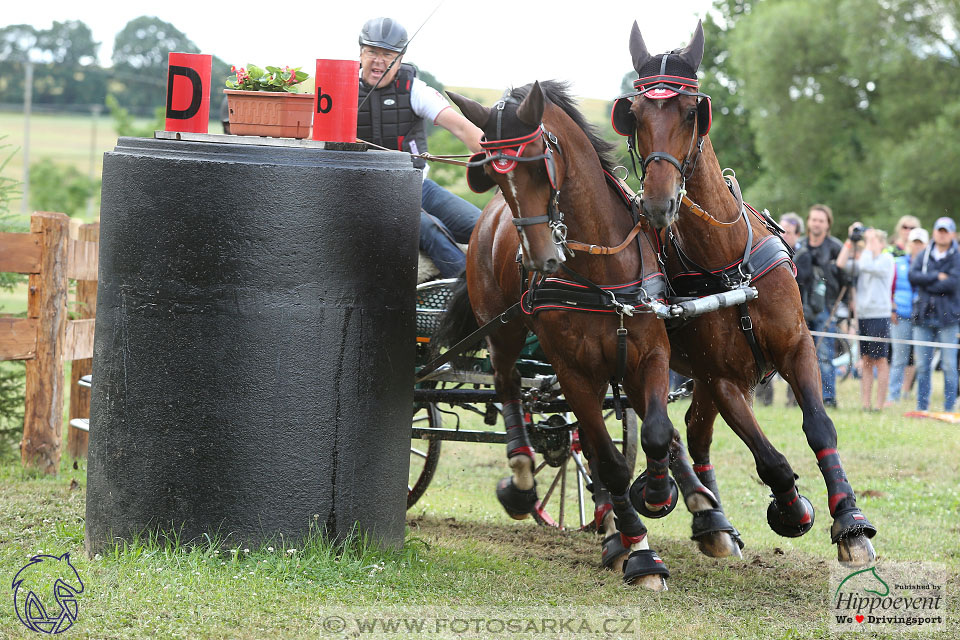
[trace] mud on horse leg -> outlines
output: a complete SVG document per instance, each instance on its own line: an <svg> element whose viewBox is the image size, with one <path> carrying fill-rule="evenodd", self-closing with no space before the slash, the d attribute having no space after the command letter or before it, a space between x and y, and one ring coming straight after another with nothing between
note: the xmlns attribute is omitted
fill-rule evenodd
<svg viewBox="0 0 960 640"><path fill-rule="evenodd" d="M520 401L514 400L504 404L502 411L506 433L508 462L513 472L511 477L504 478L498 483L496 491L497 498L510 517L519 520L529 517L536 506L537 500L536 485L533 472L534 451L530 443Z"/></svg>

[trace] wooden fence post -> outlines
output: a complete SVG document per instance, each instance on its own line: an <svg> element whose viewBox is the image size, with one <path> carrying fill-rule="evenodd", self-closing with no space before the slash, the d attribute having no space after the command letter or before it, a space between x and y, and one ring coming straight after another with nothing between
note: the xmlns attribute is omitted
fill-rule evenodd
<svg viewBox="0 0 960 640"><path fill-rule="evenodd" d="M81 377L92 373L92 358L73 360L71 373L69 420L90 417L90 390L77 384ZM95 319L97 296L97 280L77 280L76 295L79 319ZM68 453L75 458L86 458L90 432L71 427L68 431ZM99 222L80 226L78 237L79 241L99 242Z"/></svg>
<svg viewBox="0 0 960 640"><path fill-rule="evenodd" d="M35 357L26 361L26 395L23 439L21 443L21 457L24 466L37 468L48 474L56 474L59 469L63 422L63 355L67 321L67 302L68 217L61 213L35 212L31 218L31 232L40 236L41 255L39 273L29 275L28 317L37 321L37 344Z"/></svg>

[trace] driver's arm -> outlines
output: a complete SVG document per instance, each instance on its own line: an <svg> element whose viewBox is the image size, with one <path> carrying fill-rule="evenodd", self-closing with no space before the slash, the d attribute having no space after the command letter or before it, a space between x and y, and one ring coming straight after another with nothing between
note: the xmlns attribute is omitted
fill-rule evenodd
<svg viewBox="0 0 960 640"><path fill-rule="evenodd" d="M435 119L435 124L440 126L448 130L460 140L474 153L480 152L481 148L479 142L482 135L482 131L452 107L447 107L442 110Z"/></svg>

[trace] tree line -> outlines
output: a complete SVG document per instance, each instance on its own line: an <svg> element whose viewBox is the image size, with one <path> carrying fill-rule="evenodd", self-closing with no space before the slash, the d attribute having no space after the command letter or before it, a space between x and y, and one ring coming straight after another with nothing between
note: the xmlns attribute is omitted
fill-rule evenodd
<svg viewBox="0 0 960 640"><path fill-rule="evenodd" d="M856 219L889 229L900 214L915 214L928 223L940 215L957 215L960 184L951 174L960 161L960 41L960 0L716 0L704 23L707 50L700 70L702 91L712 96L715 117L710 136L722 165L735 168L749 201L778 215L793 210L802 213L812 204L823 201L835 209L839 230ZM30 57L36 60L34 102L50 104L102 104L113 94L117 106L139 115L149 115L164 102L167 53L173 50L199 53L197 46L173 25L146 15L132 20L116 35L111 68L96 65L97 48L89 28L80 21L57 22L46 31L22 24L0 30L0 102L19 102L23 96L22 63ZM214 56L214 79L227 78L230 66ZM622 89L629 89L635 72L628 72ZM431 75L421 69L420 76L443 88Z"/></svg>
<svg viewBox="0 0 960 640"><path fill-rule="evenodd" d="M0 103L21 103L24 98L25 64L32 59L34 66L33 103L50 105L105 105L108 95L114 96L120 106L138 115L152 116L156 108L164 104L166 92L167 57L169 52L201 53L197 45L173 25L155 17L141 16L130 21L115 37L111 67L105 68L96 63L100 44L94 40L90 28L81 21L54 22L50 29L38 29L30 24L10 25L0 30ZM212 77L216 82L223 83L230 74L230 65L213 55Z"/></svg>

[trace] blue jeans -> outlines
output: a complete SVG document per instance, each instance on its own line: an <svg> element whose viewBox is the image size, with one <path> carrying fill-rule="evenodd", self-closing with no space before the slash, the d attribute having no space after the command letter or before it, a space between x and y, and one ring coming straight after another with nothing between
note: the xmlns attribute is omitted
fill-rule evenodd
<svg viewBox="0 0 960 640"><path fill-rule="evenodd" d="M892 351L888 396L889 401L896 401L900 399L905 369L908 363L912 345L893 342ZM911 340L913 332L913 327L911 319L898 316L896 324L891 324L890 333L891 338L895 340Z"/></svg>
<svg viewBox="0 0 960 640"><path fill-rule="evenodd" d="M931 392L932 364L934 347L924 346L916 346L917 386L917 410L928 410ZM945 411L952 411L957 397L958 373L958 358L957 349L944 347L941 351L941 363L944 374L944 403ZM956 323L942 327L913 326L913 339L917 340L957 344L957 335L960 325Z"/></svg>
<svg viewBox="0 0 960 640"><path fill-rule="evenodd" d="M835 351L835 340L832 338L813 336L814 342L817 346L817 354L822 383L822 395L824 402L836 402L836 374L833 362ZM807 322L809 329L813 331L818 331L834 333L838 330L835 321L826 324L829 318L829 311L825 310Z"/></svg>
<svg viewBox="0 0 960 640"><path fill-rule="evenodd" d="M429 179L424 179L422 187L422 205L420 225L420 248L430 256L443 278L458 277L465 269L465 255L456 243L467 243L481 211L472 204L447 191Z"/></svg>

